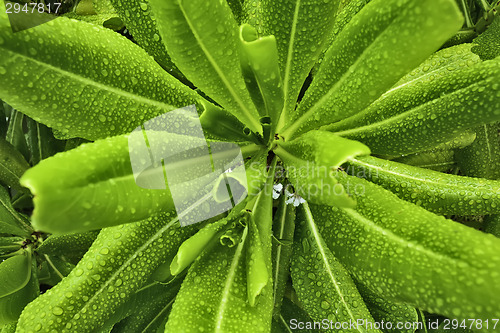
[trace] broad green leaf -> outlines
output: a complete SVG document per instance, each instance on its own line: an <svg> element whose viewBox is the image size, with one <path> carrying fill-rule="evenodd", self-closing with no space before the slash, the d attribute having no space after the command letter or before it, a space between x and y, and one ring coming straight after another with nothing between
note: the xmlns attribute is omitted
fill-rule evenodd
<svg viewBox="0 0 500 333"><path fill-rule="evenodd" d="M30 149L31 155L30 163L33 165L38 164L40 161L53 155L57 152L62 151L64 147L64 142L55 139L50 128L33 120L28 118L27 120L28 134L28 145Z"/></svg>
<svg viewBox="0 0 500 333"><path fill-rule="evenodd" d="M437 145L450 140L465 130L484 124L500 120L500 100L498 96L500 88L499 82L500 78L500 58L493 60L487 61L451 74L434 83L430 83L425 91L431 90L441 85L449 87L443 91L444 95L421 103L417 102L402 113L362 127L336 132L336 134L351 139L358 140L369 146L373 153L387 155L407 154L429 149Z"/></svg>
<svg viewBox="0 0 500 333"><path fill-rule="evenodd" d="M0 98L30 117L71 137L80 137L91 140L129 132L145 121L177 108L194 104L198 98L197 94L168 74L142 49L118 34L108 29L62 17L31 29L13 34L5 13L0 15L0 49L3 55L0 61ZM24 70L30 68L29 73Z"/></svg>
<svg viewBox="0 0 500 333"><path fill-rule="evenodd" d="M20 214L16 212L11 203L11 199L9 193L4 187L0 186L0 233L8 233L20 236L29 236L33 230L29 225L29 221Z"/></svg>
<svg viewBox="0 0 500 333"><path fill-rule="evenodd" d="M161 326L164 317L168 315L170 311L176 295L180 287L180 282L173 285L167 285L157 284L144 287L131 297L128 301L115 311L110 319L102 326L107 327L114 324L113 328L111 332L116 333L138 333L153 332Z"/></svg>
<svg viewBox="0 0 500 333"><path fill-rule="evenodd" d="M338 122L326 126L325 128L334 132L363 126L382 121L402 114L452 92L460 90L474 82L477 74L467 71L467 67L471 67L481 62L478 56L471 52L471 43L445 49L434 54L425 61L418 67L406 75L394 86L377 100L362 111ZM470 73L467 77L464 73Z"/></svg>
<svg viewBox="0 0 500 333"><path fill-rule="evenodd" d="M266 287L258 303L253 307L249 306L247 294L247 284L245 258L245 247L248 240L248 228L245 228L240 241L236 246L230 248L219 244L210 251L204 253L190 268L173 305L165 330L167 332L193 332L202 329L215 333L224 332L266 332L270 330L272 313L272 289L270 285Z"/></svg>
<svg viewBox="0 0 500 333"><path fill-rule="evenodd" d="M208 247L218 242L218 236L221 236L226 226L230 221L227 219L222 219L214 223L209 224L204 227L194 235L182 243L177 252L170 265L170 270L172 275L177 275L194 262L199 255Z"/></svg>
<svg viewBox="0 0 500 333"><path fill-rule="evenodd" d="M130 137L126 136L119 136L82 145L72 150L58 154L41 162L36 166L26 172L22 179L22 184L30 189L34 196L35 209L32 218L33 225L40 230L56 233L81 232L144 219L155 213L170 211L174 206L170 191L166 186L163 166L155 164L150 160L141 161L147 169L139 175L132 172L130 152L141 151L148 148L141 146L144 141L142 132L134 132ZM148 131L148 142L158 156L171 156L173 152L181 151L192 137L175 134L165 134L161 132ZM213 180L218 174L209 174L193 180L192 175L198 165L195 161L190 164L188 160L182 160L177 164L173 163L169 167L182 169L189 180L186 184L186 191L178 194L189 198L193 195L189 192L190 184L200 186ZM164 189L156 189L159 184L149 184L159 179L165 184ZM132 139L137 135L139 140ZM59 170L55 174L52 170Z"/></svg>
<svg viewBox="0 0 500 333"><path fill-rule="evenodd" d="M27 306L18 323L18 331L23 332L38 327L38 332L90 332L103 325L107 318L112 315L113 311L126 302L143 284L157 267L194 231L192 227L181 228L177 219L168 214L163 214L147 220L106 229L102 230L98 237L89 250L71 273L59 283Z"/></svg>
<svg viewBox="0 0 500 333"><path fill-rule="evenodd" d="M391 332L412 333L416 330L412 328L399 327L398 325L411 325L419 321L417 311L413 307L406 305L389 301L365 288L361 285L356 285L367 307L374 319L378 323L386 323L390 322L392 325L392 329L382 330L385 332ZM387 323L385 327L389 326Z"/></svg>
<svg viewBox="0 0 500 333"><path fill-rule="evenodd" d="M492 124L483 125L476 128L476 140L469 146L457 151L456 158L461 171L467 176L491 179L500 179L500 137L499 133L500 127L500 123L494 123Z"/></svg>
<svg viewBox="0 0 500 333"><path fill-rule="evenodd" d="M0 262L0 299L15 293L20 290L27 285L30 279L31 275L31 259L26 255L17 255Z"/></svg>
<svg viewBox="0 0 500 333"><path fill-rule="evenodd" d="M150 0L111 0L112 5L118 13L138 45L148 52L157 62L171 74L180 79L185 80L184 76L174 64L169 56L157 26L157 22L154 17L149 4Z"/></svg>
<svg viewBox="0 0 500 333"><path fill-rule="evenodd" d="M37 249L37 253L59 256L63 256L71 260L71 262L75 263L79 261L87 251L94 241L99 233L99 231L89 231L89 232L69 234L65 235L51 235L46 239L43 242Z"/></svg>
<svg viewBox="0 0 500 333"><path fill-rule="evenodd" d="M248 89L261 117L269 117L271 124L271 133L274 133L281 112L283 108L283 88L278 60L278 53L276 39L274 36L259 37L256 29L248 24L245 24L240 27L240 56L242 69Z"/></svg>
<svg viewBox="0 0 500 333"><path fill-rule="evenodd" d="M385 160L370 156L351 159L348 163L347 173L358 177L367 179L393 192L400 198L418 205L438 214L447 215L476 215L500 213L500 182L486 179L479 179L443 173Z"/></svg>
<svg viewBox="0 0 500 333"><path fill-rule="evenodd" d="M420 1L404 0L374 0L365 6L349 23L338 36L328 51L312 83L297 110L293 115L292 122L283 134L287 138L293 135L331 123L352 115L364 109L391 87L404 75L417 66L433 53L454 33L460 28L462 21L460 12L453 0L424 0Z"/></svg>
<svg viewBox="0 0 500 333"><path fill-rule="evenodd" d="M298 208L297 221L297 226L293 248L293 254L291 265L291 274L294 287L303 306L312 319L319 321L326 319L335 323L358 323L358 321L370 322L374 321L348 272L344 267L334 256L323 240L317 227L308 205L304 203ZM349 326L342 328L351 332L380 332L375 329L368 329L355 325L354 330Z"/></svg>
<svg viewBox="0 0 500 333"><path fill-rule="evenodd" d="M321 131L311 131L296 139L288 142L280 142L274 151L286 165L287 175L294 186L295 191L306 200L320 204L348 206L353 207L355 202L347 196L344 188L340 185L332 175L333 171L346 161L355 156L371 154L369 148L358 142L344 139L332 133Z"/></svg>
<svg viewBox="0 0 500 333"><path fill-rule="evenodd" d="M35 262L26 256L22 255L10 258L2 262L0 266L7 266L4 268L12 270L8 273L2 269L2 275L7 279L2 282L2 289L5 291L7 287L14 287L14 284L17 284L16 291L12 293L9 293L0 299L0 326L10 324L17 321L24 307L39 295L39 284L35 272ZM23 285L21 288L21 281ZM8 274L9 276L3 275Z"/></svg>
<svg viewBox="0 0 500 333"><path fill-rule="evenodd" d="M500 280L500 239L436 215L412 204L398 198L388 191L365 180L339 173L338 180L345 185L349 184L357 203L356 210L345 208L333 208L325 206L310 206L313 216L323 217L318 222L318 228L335 256L347 267L356 279L366 287L390 300L406 303L426 311L460 319L474 318L482 320L496 318L499 311Z"/></svg>
<svg viewBox="0 0 500 333"><path fill-rule="evenodd" d="M500 56L500 18L496 17L486 31L474 40L474 44L478 44L471 50L480 56L484 60L488 60L493 59Z"/></svg>
<svg viewBox="0 0 500 333"><path fill-rule="evenodd" d="M238 27L229 7L225 1L176 0L170 1L150 0L154 15L157 20L159 30L164 39L169 54L176 65L189 80L235 116L254 132L261 132L258 114L245 87L238 56Z"/></svg>
<svg viewBox="0 0 500 333"><path fill-rule="evenodd" d="M279 62L283 82L284 104L280 126L285 125L295 108L301 87L309 74L319 55L333 26L339 3L339 0L325 0L320 5L314 0L261 0L262 15L265 33L276 36L278 50Z"/></svg>
<svg viewBox="0 0 500 333"><path fill-rule="evenodd" d="M4 184L13 188L18 189L22 188L19 182L20 178L29 167L29 165L26 161L22 154L17 150L8 142L3 138L0 137L0 184Z"/></svg>
<svg viewBox="0 0 500 333"><path fill-rule="evenodd" d="M277 210L274 216L273 227L273 232L274 240L272 250L273 271L272 269L274 306L273 313L273 317L278 320L281 310L282 303L285 292L285 288L289 278L289 273L290 261L292 254L293 237L295 228L295 205L286 203L287 199L285 195L282 193Z"/></svg>

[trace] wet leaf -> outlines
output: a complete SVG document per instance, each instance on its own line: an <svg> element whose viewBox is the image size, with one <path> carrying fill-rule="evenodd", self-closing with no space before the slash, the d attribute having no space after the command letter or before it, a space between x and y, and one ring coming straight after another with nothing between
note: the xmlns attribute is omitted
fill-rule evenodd
<svg viewBox="0 0 500 333"><path fill-rule="evenodd" d="M193 104L197 98L197 94L166 73L161 68L146 52L123 37L110 30L93 25L64 18L59 18L42 25L14 34L11 29L5 14L0 14L0 35L2 42L0 46L3 55L0 59L0 93L5 101L31 118L72 137L80 137L92 140L129 132L147 120L177 108ZM52 38L61 31L65 33L58 38ZM26 68L30 68L28 75L22 75Z"/></svg>

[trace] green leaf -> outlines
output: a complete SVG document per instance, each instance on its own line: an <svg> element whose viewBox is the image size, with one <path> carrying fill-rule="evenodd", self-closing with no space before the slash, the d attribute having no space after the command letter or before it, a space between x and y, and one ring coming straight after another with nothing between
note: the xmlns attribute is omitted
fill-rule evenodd
<svg viewBox="0 0 500 333"><path fill-rule="evenodd" d="M190 1L180 0L168 1L150 0L154 15L157 20L160 33L163 37L168 51L173 61L189 80L235 116L254 132L259 133L261 127L258 121L258 114L245 87L238 56L238 29L230 9L225 1Z"/></svg>
<svg viewBox="0 0 500 333"><path fill-rule="evenodd" d="M194 104L199 96L162 70L159 65L138 46L113 31L90 24L65 18L59 18L42 25L14 34L10 27L6 14L2 13L0 17L0 49L3 55L0 61L0 96L8 103L35 120L72 137L80 137L91 140L130 132L145 121L174 109ZM26 68L31 68L27 75L22 75Z"/></svg>
<svg viewBox="0 0 500 333"><path fill-rule="evenodd" d="M259 230L256 225L254 220L250 218L248 221L249 235L246 257L247 259L247 288L248 302L253 308L257 303L257 297L261 295L265 287L272 282L268 265L269 256L265 256L269 253L264 250L262 242L260 238Z"/></svg>
<svg viewBox="0 0 500 333"><path fill-rule="evenodd" d="M475 215L500 213L500 182L496 181L447 174L372 157L360 157L351 159L348 163L349 167L347 172L358 177L367 179L393 192L400 198L418 205L438 214L445 215Z"/></svg>
<svg viewBox="0 0 500 333"><path fill-rule="evenodd" d="M160 264L177 249L184 239L194 232L193 227L180 228L178 218L172 219L170 214L164 214L140 222L104 229L86 254L71 273L59 283L27 306L18 323L18 330L23 331L38 327L40 333L53 331L66 332L71 328L71 332L90 332L103 325L107 318L111 316L115 309L122 305L137 291Z"/></svg>
<svg viewBox="0 0 500 333"><path fill-rule="evenodd" d="M29 160L29 153L23 127L24 123L25 116L17 110L12 109L10 113L9 119L9 123L5 139L18 151L19 151L26 160Z"/></svg>
<svg viewBox="0 0 500 333"><path fill-rule="evenodd" d="M253 307L249 305L247 295L247 282L245 264L245 245L248 240L248 228L245 227L241 240L237 246L231 248L218 244L212 251L206 252L191 266L178 294L165 329L166 332L186 332L197 331L201 328L211 332L248 332L269 331L271 325L272 307L272 293L270 285L266 286L258 303Z"/></svg>
<svg viewBox="0 0 500 333"><path fill-rule="evenodd" d="M241 23L246 23L256 28L260 35L264 34L263 19L263 15L262 0L243 0L242 8Z"/></svg>
<svg viewBox="0 0 500 333"><path fill-rule="evenodd" d="M82 21L107 28L116 31L120 30L125 27L122 21L116 13L106 13L90 15L79 15L76 13L70 12L66 14L65 13L64 17Z"/></svg>
<svg viewBox="0 0 500 333"><path fill-rule="evenodd" d="M491 179L500 179L500 137L499 133L500 127L500 123L486 124L476 128L476 140L469 146L457 151L456 158L461 171L468 176Z"/></svg>
<svg viewBox="0 0 500 333"><path fill-rule="evenodd" d="M8 125L6 111L4 105L4 104L0 99L0 137L2 137L2 138L6 136L7 132Z"/></svg>
<svg viewBox="0 0 500 333"><path fill-rule="evenodd" d="M12 322L12 323L6 325L1 328L1 333L15 333L16 329L16 322Z"/></svg>
<svg viewBox="0 0 500 333"><path fill-rule="evenodd" d="M319 55L333 26L339 3L339 0L324 0L320 7L316 0L296 0L292 1L282 0L261 0L263 25L265 33L276 36L278 50L279 62L283 82L284 100L285 101L280 126L285 125L295 108L299 93L303 84Z"/></svg>
<svg viewBox="0 0 500 333"><path fill-rule="evenodd" d="M172 61L169 56L158 28L157 22L154 17L148 0L111 0L111 2L133 37L137 44L145 50L164 68L172 75L182 80L186 80L182 74Z"/></svg>
<svg viewBox="0 0 500 333"><path fill-rule="evenodd" d="M81 259L95 240L100 231L90 231L83 233L78 233L63 235L51 235L46 239L43 242L37 249L37 253L59 256L63 256L71 260L71 262L76 263Z"/></svg>
<svg viewBox="0 0 500 333"><path fill-rule="evenodd" d="M471 73L467 76L463 74L467 67L471 67L481 62L478 56L471 52L472 44L465 44L438 51L418 67L406 75L388 91L384 93L381 97L362 111L340 121L324 127L331 131L340 131L364 126L385 120L402 114L448 94L466 87L475 81L476 73ZM453 72L455 75L450 76Z"/></svg>
<svg viewBox="0 0 500 333"><path fill-rule="evenodd" d="M31 259L24 255L8 258L0 264L2 280L2 293L4 293L4 297L0 298L0 326L6 325L17 321L25 306L39 295L39 286L35 271L35 262L32 263ZM12 288L10 291L8 288Z"/></svg>
<svg viewBox="0 0 500 333"><path fill-rule="evenodd" d="M17 251L21 249L21 248L24 244L25 238L17 236L13 236L15 237L0 237L0 255L2 256L7 254L8 255Z"/></svg>
<svg viewBox="0 0 500 333"><path fill-rule="evenodd" d="M160 327L163 321L164 317L168 316L177 293L180 287L180 283L165 285L157 284L144 287L131 297L128 301L115 311L112 316L103 327L107 327L113 325L112 333L138 333L153 332Z"/></svg>
<svg viewBox="0 0 500 333"><path fill-rule="evenodd" d="M344 28L353 18L365 5L372 0L354 0L352 1L348 0L346 1L341 1L338 12L336 16L334 24L331 32L326 43L327 47L326 49L322 50L319 60L315 67L315 73L320 65L328 49L333 43L339 34ZM343 3L348 2L347 5Z"/></svg>
<svg viewBox="0 0 500 333"><path fill-rule="evenodd" d="M155 212L168 212L174 207L169 191L145 188L138 186L135 180L130 161L129 142L126 135L115 137L86 144L44 160L25 174L22 179L22 184L30 189L34 196L35 209L32 216L32 222L36 229L56 233L80 232L145 219ZM156 135L152 132L148 132L149 143L153 146L160 142L163 148L174 145L168 145L164 135ZM119 195L110 195L112 193L119 193ZM54 168L60 171L54 173ZM163 168L159 171L163 174Z"/></svg>
<svg viewBox="0 0 500 333"><path fill-rule="evenodd" d="M487 216L484 221L484 231L491 234L495 235L495 236L500 238L500 215L496 214L498 215L495 215Z"/></svg>
<svg viewBox="0 0 500 333"><path fill-rule="evenodd" d="M55 139L50 128L33 120L29 118L27 119L28 133L28 145L30 149L31 155L30 163L33 165L38 164L40 161L53 155L57 152L62 151L64 147L64 142L59 140Z"/></svg>
<svg viewBox="0 0 500 333"><path fill-rule="evenodd" d="M379 186L358 178L345 175L339 173L338 178L343 185L349 185L357 202L356 210L345 208L335 208L311 205L312 216L322 216L322 220L318 227L326 242L334 254L350 271L356 279L366 287L387 299L408 304L432 313L438 313L454 318L462 319L473 318L482 320L496 318L499 311L499 293L495 290L500 284L500 239L436 215L412 204L404 201Z"/></svg>
<svg viewBox="0 0 500 333"><path fill-rule="evenodd" d="M192 264L196 259L205 249L218 242L218 236L221 236L226 226L230 221L226 218L213 223L209 224L204 227L194 235L182 243L177 252L170 265L170 270L172 275L176 275L182 272L186 268Z"/></svg>
<svg viewBox="0 0 500 333"><path fill-rule="evenodd" d="M404 327L399 328L398 325L410 325L418 322L418 315L415 309L408 305L393 302L385 299L365 288L361 285L357 285L358 290L363 298L368 309L377 323L386 323L390 322L392 325L392 329L382 330L385 332L392 332L413 333L415 329L404 329ZM389 326L387 323L385 327Z"/></svg>
<svg viewBox="0 0 500 333"><path fill-rule="evenodd" d="M308 205L305 203L298 208L297 225L293 250L294 254L291 265L291 274L294 287L305 310L316 321L321 321L325 318L335 323L356 323L360 320L367 322L374 321L348 272L344 267L334 256L328 248L318 230ZM367 329L357 326L353 331L360 332L380 332L375 329Z"/></svg>
<svg viewBox="0 0 500 333"><path fill-rule="evenodd" d="M478 45L472 48L472 51L480 56L482 60L490 60L495 58L500 55L500 18L496 17L486 31L474 40L474 43Z"/></svg>
<svg viewBox="0 0 500 333"><path fill-rule="evenodd" d="M245 133L245 125L240 122L237 118L227 111L208 102L204 103L204 111L200 117L200 122L202 127L209 137L215 139L219 139L223 141L229 141L236 142L252 140L252 137Z"/></svg>
<svg viewBox="0 0 500 333"><path fill-rule="evenodd" d="M271 292L272 278L271 274L272 266L271 256L272 252L273 196L272 198L274 180L276 173L277 158L274 158L270 165L269 170L265 176L266 181L262 190L253 200L250 200L246 207L246 212L250 215L247 223L249 236L246 255L247 273L247 288L249 305L254 306L263 298L268 299L269 295L261 295Z"/></svg>
<svg viewBox="0 0 500 333"><path fill-rule="evenodd" d="M28 221L12 207L10 195L6 189L0 186L0 233L7 233L16 235L21 236L29 236L33 230L29 225L29 221Z"/></svg>
<svg viewBox="0 0 500 333"><path fill-rule="evenodd" d="M312 333L316 331L311 328L306 328L307 324L305 323L309 323L309 326L313 322L306 312L287 298L285 297L283 301L282 309L277 320L276 321L280 330L278 331L281 332L288 333L292 332L301 333ZM271 333L276 333L273 329Z"/></svg>
<svg viewBox="0 0 500 333"><path fill-rule="evenodd" d="M243 16L243 10L242 8L244 0L227 0L227 2L232 12L235 19L238 24L241 22L242 14Z"/></svg>
<svg viewBox="0 0 500 333"><path fill-rule="evenodd" d="M278 53L276 39L274 36L259 37L256 29L248 24L245 24L240 27L240 56L242 69L248 89L261 117L269 117L271 122L271 132L274 133L281 112L283 108L283 89L278 59Z"/></svg>
<svg viewBox="0 0 500 333"><path fill-rule="evenodd" d="M362 127L336 132L336 134L351 139L358 140L369 146L373 153L387 155L407 154L429 149L439 144L450 140L465 130L480 125L500 120L500 99L498 98L500 73L499 66L500 58L484 62L451 74L433 83L428 84L425 91L433 90L442 91L445 95L422 101L418 96L416 105L409 104L409 108L402 113ZM443 92L439 86L446 87Z"/></svg>
<svg viewBox="0 0 500 333"><path fill-rule="evenodd" d="M45 284L51 286L55 286L74 269L75 265L66 261L59 259L60 258L44 255L45 262L42 265L42 270L47 270L47 276L42 277L40 274L38 276L40 284Z"/></svg>
<svg viewBox="0 0 500 333"><path fill-rule="evenodd" d="M29 165L24 158L21 153L17 150L8 142L4 139L0 137L0 183L12 187L16 189L23 189L19 183L20 178L29 167Z"/></svg>
<svg viewBox="0 0 500 333"><path fill-rule="evenodd" d="M321 131L311 131L290 142L280 142L274 151L285 164L288 176L294 186L296 192L307 201L329 205L337 205L353 207L355 203L347 195L342 185L338 184L336 180L331 173L346 161L358 155L365 155L370 154L369 148L358 142L344 139L332 133ZM338 149L331 149L334 147Z"/></svg>
<svg viewBox="0 0 500 333"><path fill-rule="evenodd" d="M366 108L399 80L404 75L417 66L442 45L462 24L462 17L453 0L426 0L422 1L400 0L374 0L369 3L355 16L338 36L328 51L311 85L291 120L293 121L283 134L287 138L293 135L331 123L352 115Z"/></svg>
<svg viewBox="0 0 500 333"><path fill-rule="evenodd" d="M25 287L28 283L30 279L31 275L31 261L29 257L25 255L16 255L0 263L0 299L15 293Z"/></svg>
<svg viewBox="0 0 500 333"><path fill-rule="evenodd" d="M451 169L455 166L454 155L455 157L455 152L452 150L442 150L438 151L430 151L412 154L397 158L391 161L428 169L440 172L445 172Z"/></svg>
<svg viewBox="0 0 500 333"><path fill-rule="evenodd" d="M274 239L272 251L273 267L272 273L274 302L273 316L278 320L281 311L282 303L285 292L285 288L288 281L289 275L290 260L292 255L292 250L293 238L295 227L295 205L286 203L287 199L285 195L281 194L281 198L279 202L277 210L274 216L273 227L273 233Z"/></svg>

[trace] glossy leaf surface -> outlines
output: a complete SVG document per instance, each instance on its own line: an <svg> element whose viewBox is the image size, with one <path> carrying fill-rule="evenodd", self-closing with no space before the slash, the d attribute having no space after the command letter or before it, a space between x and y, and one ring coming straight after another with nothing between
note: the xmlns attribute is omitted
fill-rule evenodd
<svg viewBox="0 0 500 333"><path fill-rule="evenodd" d="M494 237L436 215L403 200L376 185L355 177L346 176L341 182L349 182L352 188L358 189L356 210L315 206L311 206L313 216L324 216L324 221L318 227L335 256L345 265L349 266L352 273L358 281L374 292L381 293L388 299L406 303L434 313L440 313L453 318L465 319L471 317L484 319L494 318L498 310L498 301L494 295L500 294L493 291L494 285L493 281L499 276L498 268L500 240ZM348 234L340 231L344 229L349 229Z"/></svg>
<svg viewBox="0 0 500 333"><path fill-rule="evenodd" d="M186 77L230 112L245 123L253 132L259 132L258 114L245 87L241 72L238 54L238 28L230 9L225 1L188 1L182 0L168 1L150 0L153 12L157 20L160 33L164 38L168 52L174 62Z"/></svg>
<svg viewBox="0 0 500 333"><path fill-rule="evenodd" d="M2 40L0 47L4 56L0 60L0 93L5 101L37 121L56 129L70 136L76 136L92 140L129 132L148 119L161 115L171 110L193 104L198 97L195 93L162 70L160 66L139 47L108 29L68 19L61 18L16 34L12 33L6 14L0 14L0 36ZM56 39L52 38L61 31L65 34ZM24 68L31 68L27 75L23 75ZM59 93L54 93L54 86Z"/></svg>

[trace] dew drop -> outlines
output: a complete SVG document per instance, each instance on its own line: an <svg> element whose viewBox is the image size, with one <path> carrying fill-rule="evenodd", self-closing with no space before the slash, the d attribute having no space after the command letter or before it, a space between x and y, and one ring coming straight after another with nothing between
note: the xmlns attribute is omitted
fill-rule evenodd
<svg viewBox="0 0 500 333"><path fill-rule="evenodd" d="M52 311L54 315L58 315L58 316L63 314L63 309L57 306L53 308Z"/></svg>

